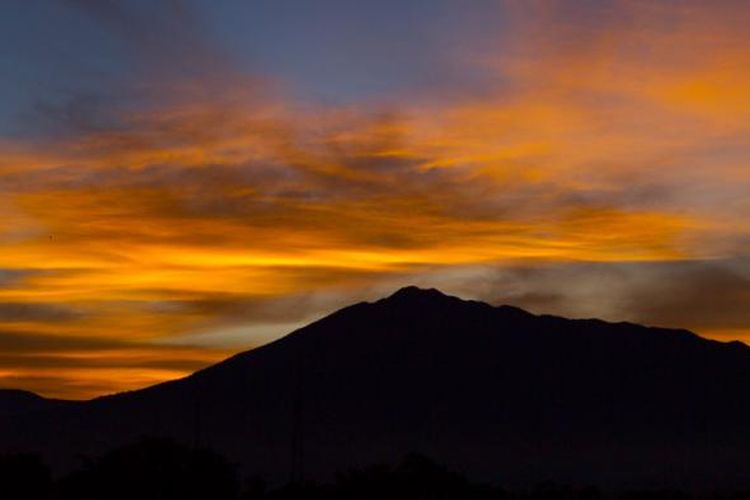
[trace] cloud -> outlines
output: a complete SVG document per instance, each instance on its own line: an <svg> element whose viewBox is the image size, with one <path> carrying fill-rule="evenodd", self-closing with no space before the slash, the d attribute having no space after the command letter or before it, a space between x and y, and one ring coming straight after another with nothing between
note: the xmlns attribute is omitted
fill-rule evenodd
<svg viewBox="0 0 750 500"><path fill-rule="evenodd" d="M78 315L76 311L68 308L47 304L39 304L4 302L0 302L0 319L3 323L12 322L37 321L52 322L69 321L75 319Z"/></svg>
<svg viewBox="0 0 750 500"><path fill-rule="evenodd" d="M209 73L222 69L226 71L229 67L222 53L202 31L199 20L190 8L182 0L172 0L164 2L146 2L138 1L125 4L111 0L65 0L68 4L90 16L114 38L125 44L131 58L141 66L141 70L156 71L163 77L165 72L172 72L184 76L199 73Z"/></svg>
<svg viewBox="0 0 750 500"><path fill-rule="evenodd" d="M75 89L37 109L53 125L30 138L0 141L0 246L0 320L13 339L66 344L70 349L45 353L40 345L5 359L4 380L27 380L30 386L55 391L46 375L33 379L33 367L60 361L68 395L106 386L104 360L123 373L117 389L180 374L190 365L220 356L205 346L238 346L246 327L248 347L285 327L333 310L351 298L372 298L406 282L433 284L471 296L511 302L539 311L685 326L718 335L748 327L746 277L742 272L750 229L748 158L747 58L743 3L734 11L683 1L668 8L641 2L603 2L584 10L565 2L532 2L502 6L516 30L479 34L450 54L484 70L481 92L458 92L448 99L444 88L419 96L393 96L390 102L358 102L345 105L304 102L285 94L277 78L240 71L205 37L199 20L177 4L77 1L69 3L96 23L132 63L132 72L104 90ZM71 361L84 340L107 344L84 349L102 356L76 371ZM130 361L133 345L162 357ZM191 341L203 347L186 355Z"/></svg>
<svg viewBox="0 0 750 500"><path fill-rule="evenodd" d="M750 258L739 258L728 261L687 263L659 267L653 266L649 271L653 277L650 281L650 285L643 285L640 290L633 290L629 297L629 303L625 306L631 310L636 318L642 318L645 322L662 324L683 325L709 332L725 330L745 330L750 339L750 312L746 306L750 301Z"/></svg>
<svg viewBox="0 0 750 500"><path fill-rule="evenodd" d="M703 334L719 338L739 338L750 341L750 312L747 307L750 297L750 258L746 256L723 259L678 261L575 263L553 263L495 268L468 268L449 274L444 278L446 286L464 295L472 296L497 304L506 303L522 307L538 313L549 313L575 317L601 317L614 321L629 321L651 325L689 328Z"/></svg>
<svg viewBox="0 0 750 500"><path fill-rule="evenodd" d="M81 399L124 390L186 375L209 364L217 359L228 356L230 352L206 346L199 348L179 346L163 346L101 338L6 331L0 331L0 387L11 388L23 387L53 397Z"/></svg>
<svg viewBox="0 0 750 500"><path fill-rule="evenodd" d="M2 287L10 285L22 277L27 273L23 270L19 269L0 269L0 287Z"/></svg>

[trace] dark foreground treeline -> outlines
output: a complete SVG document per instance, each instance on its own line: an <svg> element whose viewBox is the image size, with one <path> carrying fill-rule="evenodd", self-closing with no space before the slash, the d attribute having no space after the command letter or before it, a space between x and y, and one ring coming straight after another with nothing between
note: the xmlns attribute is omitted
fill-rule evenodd
<svg viewBox="0 0 750 500"><path fill-rule="evenodd" d="M690 495L675 491L645 491L606 495L595 488L574 488L546 483L527 491L511 491L495 486L474 483L422 456L410 455L396 466L376 465L343 473L331 484L299 482L269 489L260 479L240 479L236 467L211 450L190 448L164 439L143 439L138 443L117 449L95 459L83 459L79 469L63 477L53 478L49 469L38 456L22 454L0 455L0 500L283 500L290 499L331 500L494 500L541 500L546 499L595 500L607 498L629 499L692 499ZM709 495L715 499L750 499L750 492Z"/></svg>

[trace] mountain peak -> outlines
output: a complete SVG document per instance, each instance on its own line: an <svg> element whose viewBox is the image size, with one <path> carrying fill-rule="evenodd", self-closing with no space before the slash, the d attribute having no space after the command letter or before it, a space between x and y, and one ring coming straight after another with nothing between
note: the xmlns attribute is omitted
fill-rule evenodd
<svg viewBox="0 0 750 500"><path fill-rule="evenodd" d="M440 303L444 303L448 301L453 302L463 302L459 298L447 295L435 288L422 288L412 285L401 288L389 296L377 302L395 304L415 304L426 305Z"/></svg>
<svg viewBox="0 0 750 500"><path fill-rule="evenodd" d="M421 288L414 285L410 285L401 288L388 297L388 299L400 298L429 297L449 297L435 288Z"/></svg>
<svg viewBox="0 0 750 500"><path fill-rule="evenodd" d="M290 436L301 441L293 445L294 460L304 461L310 480L325 480L350 464L377 462L418 449L448 459L476 477L496 478L499 469L507 480L530 485L561 473L561 481L665 488L703 481L713 489L713 478L750 478L750 465L745 458L750 452L750 400L740 397L750 377L750 351L704 340L681 331L649 328L631 324L537 316L517 308L461 299L436 290L408 286L376 302L360 302L319 320L275 342L238 355L187 378L88 402L3 403L0 391L0 450L37 449L65 464L77 463L75 454L143 435L167 436L187 444L198 442L233 457L245 470L273 481L289 475ZM625 450L627 454L613 454L611 449ZM731 463L729 476L722 476Z"/></svg>
<svg viewBox="0 0 750 500"><path fill-rule="evenodd" d="M30 391L14 389L6 389L0 388L0 416L6 415L19 414L33 411L37 411L56 408L69 403L68 401L49 399Z"/></svg>
<svg viewBox="0 0 750 500"><path fill-rule="evenodd" d="M27 400L41 400L46 399L41 396L33 392L25 390L8 388L0 388L0 398L7 399L13 398L20 400L24 399Z"/></svg>

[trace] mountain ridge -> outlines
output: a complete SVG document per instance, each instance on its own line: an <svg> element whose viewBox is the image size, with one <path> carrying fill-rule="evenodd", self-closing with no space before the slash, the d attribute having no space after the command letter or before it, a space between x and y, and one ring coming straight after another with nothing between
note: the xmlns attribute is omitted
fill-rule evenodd
<svg viewBox="0 0 750 500"><path fill-rule="evenodd" d="M65 405L72 405L77 403L77 401L52 398L47 398L31 391L19 389L4 388L0 388L0 415L14 415L32 412L45 411L59 408Z"/></svg>
<svg viewBox="0 0 750 500"><path fill-rule="evenodd" d="M750 348L705 339L691 332L588 319L574 320L530 313L517 308L464 300L435 291L408 287L377 301L352 304L264 346L238 354L184 378L133 391L98 398L75 406L6 419L0 427L0 449L33 449L44 453L56 467L66 468L75 453L91 453L150 434L213 447L254 473L277 480L288 476L290 462L305 464L306 477L321 479L350 466L397 459L411 451L422 452L477 478L526 484L545 479L590 484L750 486L750 465L744 460L750 450L750 402L738 397L750 379Z"/></svg>
<svg viewBox="0 0 750 500"><path fill-rule="evenodd" d="M505 304L493 305L483 301L462 299L456 296L447 294L435 288L423 288L413 285L409 285L398 289L390 295L373 301L362 301L344 307L326 316L266 344L239 352L184 377L167 381L144 387L98 396L88 400L70 400L55 398L49 398L29 390L13 388L0 388L0 395L4 392L23 393L50 401L91 401L131 393L174 382L190 377L214 366L276 343L334 315L345 313L353 308L381 304L406 303L427 305L434 306L436 302L457 304L461 303L525 317L530 317L553 321L559 321L589 324L599 324L643 329L659 333L668 333L688 336L692 338L697 338L706 342L735 347L741 350L746 350L750 355L750 346L738 340L724 341L704 337L697 333L687 329L648 325L627 321L609 321L594 317L573 318L564 316L549 314L536 314L520 307Z"/></svg>

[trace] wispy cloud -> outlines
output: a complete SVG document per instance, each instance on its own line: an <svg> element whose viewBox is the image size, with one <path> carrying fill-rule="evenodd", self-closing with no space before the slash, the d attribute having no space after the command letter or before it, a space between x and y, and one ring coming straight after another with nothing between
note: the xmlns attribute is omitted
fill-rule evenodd
<svg viewBox="0 0 750 500"><path fill-rule="evenodd" d="M277 79L242 72L200 34L200 23L178 4L164 3L153 17L116 2L70 2L124 44L138 64L126 84L90 96L77 95L39 110L55 126L25 140L5 140L0 146L0 246L0 321L7 335L44 340L0 361L0 382L42 389L46 394L90 395L104 390L115 368L125 374L110 389L120 389L182 373L225 352L226 331L248 326L268 328L302 321L388 286L414 281L553 312L594 315L699 328L708 333L737 336L750 322L737 305L747 305L746 277L736 271L748 249L750 176L748 38L740 20L748 13L742 3L731 10L689 1L664 7L640 2L603 2L583 16L567 2L508 3L503 14L514 17L517 31L479 34L476 48L469 42L450 54L490 75L477 93L459 92L446 99L445 88L418 97L396 95L389 101L342 105L301 102L285 94ZM57 392L49 378L54 358L61 361L57 376L72 383ZM194 338L204 345L214 332L218 349L176 347ZM81 338L106 344L81 353ZM705 290L726 290L728 301L706 296ZM44 349L49 338L68 348ZM268 338L248 336L248 347ZM86 360L79 370L69 360Z"/></svg>

